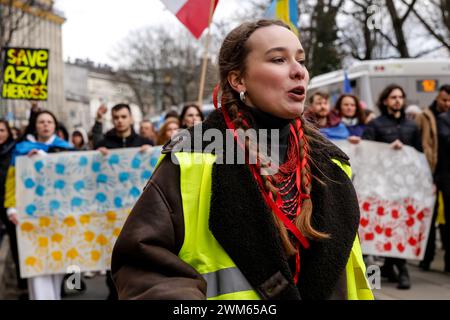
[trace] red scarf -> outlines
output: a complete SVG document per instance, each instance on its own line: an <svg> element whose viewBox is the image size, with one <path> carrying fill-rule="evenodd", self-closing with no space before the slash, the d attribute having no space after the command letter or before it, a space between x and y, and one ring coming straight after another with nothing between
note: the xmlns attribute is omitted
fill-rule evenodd
<svg viewBox="0 0 450 320"><path fill-rule="evenodd" d="M288 154L285 163L279 168L279 172L270 180L277 190L275 200L273 193L267 191L260 173L261 167L257 164L248 164L254 178L258 184L261 193L266 203L282 222L287 229L294 235L297 241L296 268L293 281L297 284L300 272L300 244L307 250L309 247L309 242L303 235L293 222L301 213L302 200L309 198L309 195L302 193L301 182L301 168L308 165L306 155L300 162L300 146L299 141L304 138L300 119L298 118L290 124L291 134L289 138ZM231 120L226 110L222 106L221 110L228 128L232 130L235 139L239 146L245 150L245 146L239 141L234 124ZM214 89L213 97L215 109L219 111L218 104L218 100L219 84ZM305 142L304 147L304 155L308 154L307 144ZM308 177L307 185L311 183L310 178ZM248 124L244 118L244 124Z"/></svg>

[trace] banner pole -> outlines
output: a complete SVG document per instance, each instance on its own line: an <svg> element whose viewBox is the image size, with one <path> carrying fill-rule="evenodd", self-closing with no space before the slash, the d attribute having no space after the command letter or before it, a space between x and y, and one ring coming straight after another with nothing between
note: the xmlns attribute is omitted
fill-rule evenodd
<svg viewBox="0 0 450 320"><path fill-rule="evenodd" d="M208 29L207 33L204 53L203 58L201 73L200 83L199 88L199 92L197 102L198 106L202 109L203 100L204 86L205 82L207 65L208 57L208 50L211 37L211 23L214 10L214 4L215 0L211 0L210 4L210 8L208 22Z"/></svg>

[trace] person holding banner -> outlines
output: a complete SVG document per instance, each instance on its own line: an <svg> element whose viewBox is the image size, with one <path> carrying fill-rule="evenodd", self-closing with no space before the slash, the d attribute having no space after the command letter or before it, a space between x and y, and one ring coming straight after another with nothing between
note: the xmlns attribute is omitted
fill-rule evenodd
<svg viewBox="0 0 450 320"><path fill-rule="evenodd" d="M308 109L305 113L305 118L310 122L317 126L322 134L329 139L341 140L342 139L348 139L350 135L350 132L341 120L341 118L334 112L330 110L329 96L327 93L320 91L316 91L310 96Z"/></svg>
<svg viewBox="0 0 450 320"><path fill-rule="evenodd" d="M16 144L12 154L11 163L8 169L5 190L5 205L9 219L14 225L19 225L20 219L16 209L15 178L15 161L17 157L26 155L30 157L38 154L43 155L50 153L72 150L73 146L68 142L56 136L57 118L49 111L41 110L37 112L31 127L34 128L34 132L25 136L24 140ZM60 300L61 296L61 282L64 275L47 275L28 278L29 299L33 300Z"/></svg>
<svg viewBox="0 0 450 320"><path fill-rule="evenodd" d="M439 190L442 190L445 218L445 225L443 242L445 247L445 253L444 260L445 262L444 271L450 275L450 108L447 111L439 116L437 122L439 142L438 155L438 160L436 172L436 181Z"/></svg>
<svg viewBox="0 0 450 320"><path fill-rule="evenodd" d="M304 120L302 116L309 77L305 64L305 53L297 36L282 21L262 20L242 24L228 34L221 47L219 57L220 83L214 94L216 110L202 123L181 132L164 146L162 158L125 224L113 250L112 267L113 277L120 299L374 299L365 274L365 268L357 235L360 214L357 197L349 176L351 172L347 156ZM261 149L255 149L239 137L238 132L264 129L270 131L281 151L276 154L282 164L278 170L272 170L276 162L242 162L234 163L239 150L267 160L268 155ZM220 144L214 153L209 151L210 133L235 142L232 147ZM213 129L198 141L196 132Z"/></svg>
<svg viewBox="0 0 450 320"><path fill-rule="evenodd" d="M358 97L354 95L350 94L342 94L338 99L335 106L334 110L338 115L341 119L341 121L346 127L349 132L349 136L348 140L353 143L358 143L364 131L366 122L366 115L360 104Z"/></svg>
<svg viewBox="0 0 450 320"><path fill-rule="evenodd" d="M435 174L438 159L438 153L439 145L437 121L440 114L444 114L448 110L450 110L450 84L444 84L439 88L437 96L430 106L426 108L416 117L416 121L422 133L422 138L423 150L433 174ZM435 244L436 234L435 221L444 216L443 211L442 193L440 189L436 189L436 202L433 215L431 227L424 258L419 265L423 271L428 271L435 255ZM439 223L439 228L441 232L441 239L445 241L445 224ZM438 175L436 174L435 181Z"/></svg>
<svg viewBox="0 0 450 320"><path fill-rule="evenodd" d="M93 145L95 149L99 151L105 156L109 154L109 149L140 147L141 152L144 152L149 149L153 142L148 139L140 136L134 131L133 124L133 119L130 107L128 104L120 103L111 108L111 112L114 128L110 130L105 134L104 139ZM117 300L117 295L115 287L109 271L106 272L106 283L109 289L108 300ZM105 110L101 111L101 106L98 115L106 112ZM97 126L97 119L96 124Z"/></svg>
<svg viewBox="0 0 450 320"><path fill-rule="evenodd" d="M8 219L4 205L5 185L6 177L11 158L16 142L13 136L10 126L6 120L0 119L0 218L3 224L5 225L7 233L9 237L9 243L12 256L15 266L16 275L18 288L22 290L27 288L27 284L26 280L20 277L20 273L17 242L15 225Z"/></svg>
<svg viewBox="0 0 450 320"><path fill-rule="evenodd" d="M139 147L143 150L147 149L152 145L152 141L146 138L140 136L134 131L133 124L133 118L129 104L119 103L112 108L111 112L114 128L110 130L105 134L104 139L95 144L94 145L94 149L98 150L103 154L107 154L109 149Z"/></svg>
<svg viewBox="0 0 450 320"><path fill-rule="evenodd" d="M406 94L402 87L395 84L391 84L382 91L378 99L377 105L381 112L379 117L368 123L362 137L363 139L387 143L391 144L392 148L399 150L405 145L409 145L422 153L422 145L420 131L415 122L406 118L405 109ZM385 258L385 262L381 269L381 275L388 278L392 282L398 282L397 289L410 289L411 285L407 265L405 259L395 258ZM397 267L397 271L393 268Z"/></svg>
<svg viewBox="0 0 450 320"><path fill-rule="evenodd" d="M195 104L188 104L183 107L179 119L181 127L182 128L188 128L193 126L198 123L203 121L204 120L204 116L199 106Z"/></svg>

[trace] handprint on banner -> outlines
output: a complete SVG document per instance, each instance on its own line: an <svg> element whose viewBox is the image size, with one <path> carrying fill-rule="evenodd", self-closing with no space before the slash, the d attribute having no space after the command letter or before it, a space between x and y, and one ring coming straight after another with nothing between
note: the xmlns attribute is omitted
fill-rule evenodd
<svg viewBox="0 0 450 320"><path fill-rule="evenodd" d="M158 161L161 154L162 147L155 147L150 154L149 165L150 165L150 169L153 170L155 167Z"/></svg>
<svg viewBox="0 0 450 320"><path fill-rule="evenodd" d="M36 185L36 184L32 178L22 178L24 182L24 187L27 189L33 189Z"/></svg>
<svg viewBox="0 0 450 320"><path fill-rule="evenodd" d="M107 161L109 166L109 170L113 172L117 172L119 170L123 170L127 167L127 163L129 163L129 155L125 154L120 154L122 155L116 154L111 154L108 159Z"/></svg>
<svg viewBox="0 0 450 320"><path fill-rule="evenodd" d="M81 179L74 182L73 183L72 185L75 193L78 194L82 195L86 193L88 193L95 189L95 183L92 176L83 176L85 177L81 177Z"/></svg>
<svg viewBox="0 0 450 320"><path fill-rule="evenodd" d="M41 199L37 199L36 201L30 202L24 206L24 211L28 217L38 217L43 212L48 212L48 208L45 202Z"/></svg>
<svg viewBox="0 0 450 320"><path fill-rule="evenodd" d="M123 172L119 172L118 177L119 182L123 185L138 185L139 183L139 182L137 178L137 172L133 171L121 171Z"/></svg>
<svg viewBox="0 0 450 320"><path fill-rule="evenodd" d="M63 179L59 179L55 181L54 180L53 188L55 192L55 195L59 195L63 197L66 197L70 195L70 192L69 187L71 186L68 186L66 181Z"/></svg>
<svg viewBox="0 0 450 320"><path fill-rule="evenodd" d="M34 163L34 168L37 173L41 173L43 168L44 168L44 162L43 160L39 160Z"/></svg>
<svg viewBox="0 0 450 320"><path fill-rule="evenodd" d="M105 174L103 173L101 173L96 176L96 189L106 190L107 191L112 190L116 187L117 183L117 182L114 176Z"/></svg>
<svg viewBox="0 0 450 320"><path fill-rule="evenodd" d="M140 176L141 182L145 182L149 180L152 174L153 173L149 170L146 170L142 171L142 172Z"/></svg>
<svg viewBox="0 0 450 320"><path fill-rule="evenodd" d="M133 159L132 158L131 164L131 168L136 170L140 168L142 161L142 155L141 153L137 153Z"/></svg>

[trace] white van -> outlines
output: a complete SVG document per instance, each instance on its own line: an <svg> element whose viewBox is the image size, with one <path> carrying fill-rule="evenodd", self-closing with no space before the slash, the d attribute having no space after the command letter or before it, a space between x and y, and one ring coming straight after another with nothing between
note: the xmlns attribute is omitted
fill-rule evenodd
<svg viewBox="0 0 450 320"><path fill-rule="evenodd" d="M362 61L354 65L346 70L352 89L352 93L359 97L366 104L368 109L379 112L376 103L379 95L384 88L390 84L394 83L400 85L406 92L408 105L414 104L423 108L430 105L436 96L438 92L439 87L444 84L450 84L450 59L390 59L386 60L376 60ZM344 69L320 75L312 78L309 87L309 95L318 90L324 91L330 94L332 106L334 105L340 94L343 93L344 75Z"/></svg>

